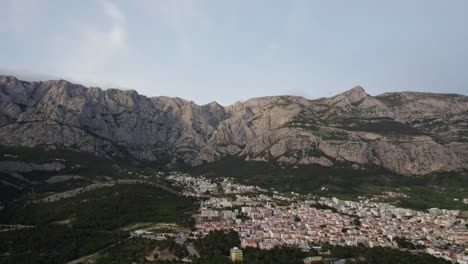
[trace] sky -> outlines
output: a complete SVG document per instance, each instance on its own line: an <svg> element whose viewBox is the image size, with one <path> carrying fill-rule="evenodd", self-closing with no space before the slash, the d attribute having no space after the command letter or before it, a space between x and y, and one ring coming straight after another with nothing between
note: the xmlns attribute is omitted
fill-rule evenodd
<svg viewBox="0 0 468 264"><path fill-rule="evenodd" d="M96 0L65 1L61 0L0 0L0 74L14 75L26 80L64 79L89 86L108 88L133 89L146 96L167 96L180 97L204 104L213 101L226 105L253 97L276 95L297 95L311 98L328 97L360 85L371 95L399 91L415 91L468 94L468 1L462 0L322 0L254 0L221 1L217 0L138 0L132 1Z"/></svg>

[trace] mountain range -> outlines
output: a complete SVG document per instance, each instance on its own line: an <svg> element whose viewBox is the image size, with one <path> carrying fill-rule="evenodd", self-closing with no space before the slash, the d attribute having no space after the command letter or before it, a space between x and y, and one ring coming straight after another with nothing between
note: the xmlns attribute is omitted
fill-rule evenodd
<svg viewBox="0 0 468 264"><path fill-rule="evenodd" d="M358 86L336 96L311 100L297 96L274 96L255 98L224 107L214 102L202 106L180 98L143 96L132 90L89 88L62 80L35 82L25 82L11 76L0 76L0 145L30 147L59 150L64 149L89 153L110 159L129 159L144 163L155 164L170 168L197 166L233 156L248 161L265 161L289 167L306 166L346 166L360 171L370 167L379 167L395 173L406 175L427 175L438 172L460 171L468 169L468 95L409 92L386 93L376 96L371 96Z"/></svg>

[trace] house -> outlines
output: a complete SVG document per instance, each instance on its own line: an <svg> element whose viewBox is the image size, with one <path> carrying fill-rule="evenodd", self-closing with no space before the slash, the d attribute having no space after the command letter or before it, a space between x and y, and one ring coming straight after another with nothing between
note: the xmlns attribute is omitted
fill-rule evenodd
<svg viewBox="0 0 468 264"><path fill-rule="evenodd" d="M303 260L304 264L310 264L314 262L318 262L322 261L322 257L320 256L311 256L313 257L308 257Z"/></svg>
<svg viewBox="0 0 468 264"><path fill-rule="evenodd" d="M231 261L232 260L234 262L242 262L243 260L243 251L236 247L235 247L230 250Z"/></svg>
<svg viewBox="0 0 468 264"><path fill-rule="evenodd" d="M249 247L257 248L257 242L253 239L245 239L241 240L241 246L242 248Z"/></svg>

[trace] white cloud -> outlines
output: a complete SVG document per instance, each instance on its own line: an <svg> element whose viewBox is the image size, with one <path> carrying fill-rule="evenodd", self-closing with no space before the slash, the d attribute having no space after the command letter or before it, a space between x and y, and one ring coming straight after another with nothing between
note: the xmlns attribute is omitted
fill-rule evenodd
<svg viewBox="0 0 468 264"><path fill-rule="evenodd" d="M127 47L126 42L126 19L124 15L115 3L110 0L101 0L99 3L102 10L103 16L93 21L81 20L77 23L76 35L72 36L67 35L59 36L56 40L56 50L66 50L55 59L63 65L66 71L75 75L94 75L109 66L115 58L117 58Z"/></svg>
<svg viewBox="0 0 468 264"><path fill-rule="evenodd" d="M7 67L0 66L0 75L1 75L13 76L21 80L28 81L42 81L54 79L61 79L56 76L45 74L34 72L26 69L22 69Z"/></svg>
<svg viewBox="0 0 468 264"><path fill-rule="evenodd" d="M42 70L33 67L23 66L18 67L11 65L0 65L0 75L11 75L26 81L40 81L62 79L87 86L100 87L104 89L111 88L119 88L124 89L129 86L122 85L122 80L105 74L107 69L114 63L127 48L126 29L126 17L120 8L111 0L101 0L94 2L98 16L88 17L83 13L72 13L66 19L67 30L56 32L47 39L50 40L46 68ZM5 18L7 25L0 23L0 31L4 28L10 32L17 32L21 33L35 25L33 19L38 17L35 10L49 11L51 6L43 7L48 4L47 0L40 1L34 0L14 0L5 2L6 11L0 9L0 16L5 11ZM37 4L41 7L36 8Z"/></svg>
<svg viewBox="0 0 468 264"><path fill-rule="evenodd" d="M102 0L101 2L104 9L105 14L112 20L112 25L111 30L107 33L107 37L111 44L115 45L115 47L120 48L125 45L125 17L117 6L110 0Z"/></svg>
<svg viewBox="0 0 468 264"><path fill-rule="evenodd" d="M125 23L125 18L124 16L118 7L110 0L101 0L101 4L103 5L105 13L110 17L116 22L123 23Z"/></svg>

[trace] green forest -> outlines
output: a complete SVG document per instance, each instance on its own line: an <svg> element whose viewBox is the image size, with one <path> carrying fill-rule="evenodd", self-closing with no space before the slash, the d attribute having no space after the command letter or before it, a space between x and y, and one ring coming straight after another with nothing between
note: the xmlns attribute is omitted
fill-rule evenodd
<svg viewBox="0 0 468 264"><path fill-rule="evenodd" d="M185 197L181 197L149 185L139 184L117 184L117 185L85 192L76 196L49 203L33 203L25 201L5 209L0 215L0 223L23 224L36 226L30 229L0 232L0 252L4 253L0 258L0 262L13 263L62 263L99 250L107 247L128 237L128 232L122 232L121 228L133 223L146 222L170 222L177 223L183 226L191 227L194 222L192 215L196 207L195 201Z"/></svg>

